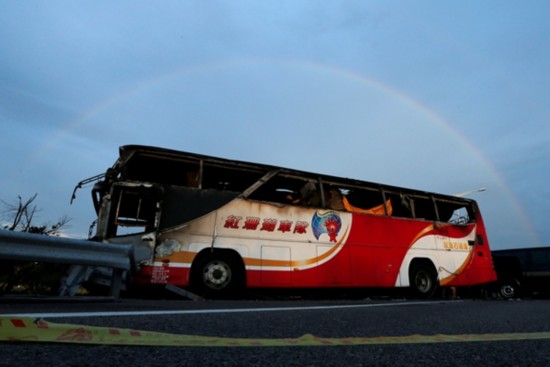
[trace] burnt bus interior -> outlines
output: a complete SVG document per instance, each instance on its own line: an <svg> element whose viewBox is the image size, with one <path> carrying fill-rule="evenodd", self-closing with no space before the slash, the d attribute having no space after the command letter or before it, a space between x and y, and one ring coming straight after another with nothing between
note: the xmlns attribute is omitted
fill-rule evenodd
<svg viewBox="0 0 550 367"><path fill-rule="evenodd" d="M93 191L96 209L99 213L101 198L109 193L111 201L108 235L112 236L145 232L155 228L160 230L182 224L217 209L237 197L283 205L296 205L326 209L343 210L421 220L465 224L475 220L475 206L472 200L408 189L287 169L265 165L234 161L156 148L137 146L121 146L121 157L104 176L105 180L97 184Z"/></svg>

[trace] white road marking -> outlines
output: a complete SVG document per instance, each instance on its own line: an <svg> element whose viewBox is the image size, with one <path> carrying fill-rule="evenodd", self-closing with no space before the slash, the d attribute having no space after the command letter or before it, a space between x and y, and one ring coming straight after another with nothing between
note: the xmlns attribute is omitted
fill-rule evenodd
<svg viewBox="0 0 550 367"><path fill-rule="evenodd" d="M386 307L432 304L436 302L430 301L419 301L417 302L412 302L369 304L335 305L333 306L312 306L290 307L254 308L226 309L190 310L155 310L133 311L118 311L96 312L71 312L49 313L23 313L1 314L0 317L21 317L44 318L65 318L88 317L106 317L129 316L164 315L180 315L234 313L271 312L326 310L357 308ZM439 303L458 302L456 301L440 301Z"/></svg>

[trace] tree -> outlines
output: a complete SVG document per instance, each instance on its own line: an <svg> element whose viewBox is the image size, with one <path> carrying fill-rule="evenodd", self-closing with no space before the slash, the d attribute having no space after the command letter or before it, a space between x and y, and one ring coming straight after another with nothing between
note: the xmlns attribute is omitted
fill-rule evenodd
<svg viewBox="0 0 550 367"><path fill-rule="evenodd" d="M33 204L37 196L36 193L28 199L24 201L19 195L16 204L11 204L4 201L1 201L5 208L4 214L7 214L10 219L11 224L4 225L4 229L15 231L43 234L51 236L58 236L63 228L70 222L70 218L66 216L61 217L54 225L47 225L35 226L32 222L35 215L38 211L36 205Z"/></svg>

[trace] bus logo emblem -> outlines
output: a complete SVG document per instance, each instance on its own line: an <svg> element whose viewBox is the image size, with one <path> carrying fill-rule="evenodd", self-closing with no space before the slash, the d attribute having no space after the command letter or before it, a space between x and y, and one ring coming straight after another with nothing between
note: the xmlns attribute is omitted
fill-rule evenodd
<svg viewBox="0 0 550 367"><path fill-rule="evenodd" d="M327 233L329 237L330 242L337 242L337 236L339 233L342 226L342 222L340 216L334 212L330 211L329 212L323 213L316 212L313 216L312 221L312 227L313 233L316 239L319 240L319 238L322 234Z"/></svg>

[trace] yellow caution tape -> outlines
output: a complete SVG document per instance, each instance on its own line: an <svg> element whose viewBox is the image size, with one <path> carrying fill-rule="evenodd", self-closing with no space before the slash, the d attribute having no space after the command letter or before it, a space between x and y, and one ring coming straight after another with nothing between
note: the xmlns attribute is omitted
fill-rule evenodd
<svg viewBox="0 0 550 367"><path fill-rule="evenodd" d="M51 323L42 319L1 317L0 322L0 341L9 342L42 342L121 345L150 346L222 347L279 347L302 346L324 346L398 344L438 343L461 342L475 342L550 339L550 332L447 335L443 334L425 335L362 337L336 338L322 338L310 334L306 334L298 338L269 339L259 338L232 338L174 334L113 328Z"/></svg>

